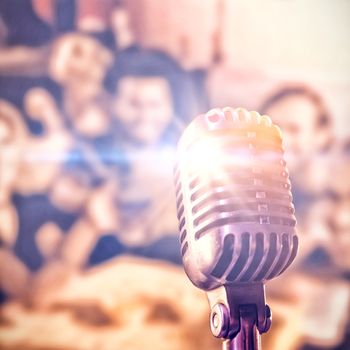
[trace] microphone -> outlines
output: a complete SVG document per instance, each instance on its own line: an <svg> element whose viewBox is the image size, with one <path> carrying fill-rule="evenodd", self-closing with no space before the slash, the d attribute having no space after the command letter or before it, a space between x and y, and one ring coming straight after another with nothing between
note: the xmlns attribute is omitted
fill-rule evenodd
<svg viewBox="0 0 350 350"><path fill-rule="evenodd" d="M298 242L290 182L285 160L280 129L266 116L261 116L256 112L249 112L242 108L234 109L227 107L223 109L214 109L194 119L185 130L178 143L177 162L175 169L175 183L182 258L185 271L192 283L207 292L211 309L211 329L214 335L229 340L225 343L226 349L259 349L259 334L267 331L271 323L271 313L265 302L264 283L282 273L292 262L297 254Z"/></svg>

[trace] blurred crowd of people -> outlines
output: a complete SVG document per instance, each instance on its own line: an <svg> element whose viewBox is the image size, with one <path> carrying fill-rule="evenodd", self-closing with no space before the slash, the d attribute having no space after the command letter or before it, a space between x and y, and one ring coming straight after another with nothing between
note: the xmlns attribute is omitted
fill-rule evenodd
<svg viewBox="0 0 350 350"><path fill-rule="evenodd" d="M215 106L208 85L208 76L213 66L221 64L219 55L214 55L209 67L187 67L186 59L175 58L168 52L145 47L136 39L129 7L120 1L35 1L5 0L0 3L0 285L2 305L6 305L18 300L40 311L40 305L75 276L81 276L97 267L102 275L105 264L121 256L143 257L141 261L163 261L165 271L172 273L169 263L180 266L181 262L172 174L176 142L183 129L193 117ZM266 100L254 102L258 111L271 117L282 129L288 164L291 176L301 243L299 257L292 270L286 277L271 283L272 304L276 303L276 337L281 340L268 340L272 349L349 349L350 278L350 140L339 139L334 131L332 111L328 109L317 88L298 82L285 82L272 91L266 91ZM166 308L166 313L156 317L174 320L175 316ZM309 325L301 330L296 328L301 319ZM290 316L300 306L300 319ZM207 316L204 310L203 334ZM191 343L194 348L204 343ZM202 336L197 328L196 338Z"/></svg>

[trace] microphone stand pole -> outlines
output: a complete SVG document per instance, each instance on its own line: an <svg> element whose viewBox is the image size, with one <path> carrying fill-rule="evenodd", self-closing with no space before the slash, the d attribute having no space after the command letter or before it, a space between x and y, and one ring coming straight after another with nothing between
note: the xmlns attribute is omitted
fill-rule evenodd
<svg viewBox="0 0 350 350"><path fill-rule="evenodd" d="M247 308L246 310L242 310L240 322L240 330L233 339L227 339L223 341L223 350L256 350L261 350L260 335L255 323L255 317L253 313Z"/></svg>
<svg viewBox="0 0 350 350"><path fill-rule="evenodd" d="M252 284L243 284L225 285L211 291L207 292L208 297L211 308L210 322L211 330L214 336L223 339L223 350L261 350L260 334L268 331L271 325L271 314L270 309L265 302L265 292L263 283L254 283Z"/></svg>

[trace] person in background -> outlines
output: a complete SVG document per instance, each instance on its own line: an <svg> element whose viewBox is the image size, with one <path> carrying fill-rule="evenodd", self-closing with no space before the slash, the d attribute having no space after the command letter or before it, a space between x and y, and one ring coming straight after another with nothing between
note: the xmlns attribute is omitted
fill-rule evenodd
<svg viewBox="0 0 350 350"><path fill-rule="evenodd" d="M298 269L324 283L323 290L306 299L309 304L309 312L304 316L308 322L308 337L302 350L316 350L328 343L330 348L339 350L348 349L350 344L350 289L349 285L350 279L350 259L348 254L350 247L350 185L348 180L350 175L350 143L348 139L334 145L328 158L328 162L323 170L327 175L327 180L323 190L307 210L303 225L303 247L299 260ZM311 289L316 290L314 281Z"/></svg>
<svg viewBox="0 0 350 350"><path fill-rule="evenodd" d="M22 174L26 174L26 176L19 176L16 182L16 192L24 195L28 195L38 193L44 193L49 190L56 178L60 169L62 163L73 144L74 140L66 128L64 121L53 96L46 90L42 88L32 88L25 94L23 103L25 112L29 120L40 126L40 133L33 135L28 130L26 143L21 161L20 170Z"/></svg>
<svg viewBox="0 0 350 350"><path fill-rule="evenodd" d="M271 96L262 104L261 111L271 117L282 129L287 160L293 185L293 195L297 213L299 230L302 236L302 242L295 267L286 278L295 278L298 285L295 290L294 302L298 300L293 312L300 317L302 340L299 347L305 350L318 349L319 344L330 344L332 348L346 349L349 342L348 314L350 295L348 284L348 274L349 268L348 253L350 232L347 197L348 188L346 178L349 174L346 147L336 144L333 131L333 121L320 95L304 85L288 85ZM288 297L288 291L283 289L284 278L270 285L270 296L275 288L279 299Z"/></svg>
<svg viewBox="0 0 350 350"><path fill-rule="evenodd" d="M5 92L14 95L23 112L15 110L19 117L5 118L2 130L6 141L1 154L6 157L8 153L11 159L4 159L6 163L2 168L6 173L6 181L0 183L7 188L2 194L9 192L6 208L0 212L7 217L7 227L2 235L8 241L12 242L11 248L19 261L31 272L35 273L45 265L48 256L56 250L49 248L50 254L43 248L42 242L50 242L54 245L62 240L57 232L67 233L80 216L81 212L67 209L73 200L78 201L77 196L60 206L62 189L82 189L88 193L92 187L80 183L79 173L74 176L76 187L68 185L73 181L62 184L66 178L61 176L61 168L64 162L74 157L74 151L80 124L76 127L77 131L68 128L68 122L54 95L42 87L31 88L31 83L19 91L8 88ZM104 77L106 65L110 57L108 51L94 40L84 36L76 38L73 34L67 34L54 42L53 55L60 51L59 62L52 56L51 63L51 72L53 77L65 87L68 103L72 105L72 120L84 120L84 128L81 133L92 137L101 132L101 127L107 129L106 120L109 116L103 111L104 106L96 102L103 94L102 81ZM3 102L5 115L11 112L10 108ZM17 226L10 230L9 225ZM18 81L15 76L12 81ZM16 173L11 176L11 171Z"/></svg>
<svg viewBox="0 0 350 350"><path fill-rule="evenodd" d="M62 223L54 218L43 223L37 230L35 236L36 245L44 262L36 272L33 279L30 297L32 302L40 304L40 300L43 295L50 295L55 289L64 285L70 278L78 276L89 268L87 262L89 255L96 244L100 236L107 232L115 232L118 221L118 214L113 201L117 192L115 185L116 181L104 181L96 176L93 169L87 164L78 164L74 162L73 166L66 165L57 179L57 184L51 190L49 195L50 201L57 210L74 219L69 226L63 227Z"/></svg>
<svg viewBox="0 0 350 350"><path fill-rule="evenodd" d="M293 192L294 202L299 220L302 218L306 209L320 193L326 184L327 178L326 172L324 171L331 148L334 142L333 120L327 109L321 96L310 88L299 84L288 84L271 95L262 104L260 108L261 113L269 115L276 124L281 128L285 150L285 155L293 185Z"/></svg>
<svg viewBox="0 0 350 350"><path fill-rule="evenodd" d="M304 85L298 84L288 84L273 94L262 103L261 112L270 116L275 123L281 128L285 149L285 154L293 185L293 192L294 202L299 220L299 226L303 227L307 223L306 213L310 211L310 207L314 207L314 202L319 202L318 207L323 206L318 199L321 195L329 180L328 167L330 158L332 157L332 148L334 144L333 121L320 95ZM302 252L307 254L309 248ZM322 230L319 231L320 237Z"/></svg>
<svg viewBox="0 0 350 350"><path fill-rule="evenodd" d="M107 49L96 40L84 34L71 33L62 36L55 42L53 46L49 64L49 73L51 78L57 83L61 85L63 92L63 98L62 109L68 120L68 123L74 133L89 138L95 138L104 134L109 129L110 115L108 108L108 97L103 88L103 80L106 74L108 68L112 62L112 56L108 49Z"/></svg>
<svg viewBox="0 0 350 350"><path fill-rule="evenodd" d="M12 200L14 190L19 177L22 175L20 170L23 156L23 150L27 145L28 133L21 114L17 108L6 100L0 100L0 304L4 303L9 297L21 297L25 294L26 288L31 275L30 271L21 259L15 253L15 246L18 239L18 232L20 224L17 209Z"/></svg>
<svg viewBox="0 0 350 350"><path fill-rule="evenodd" d="M15 206L12 201L13 192L16 185L17 180L20 175L20 170L21 158L23 154L23 148L26 144L27 132L20 113L16 107L4 100L0 100L0 304L4 302L10 297L21 297L25 292L27 284L30 278L30 271L15 253L15 247L18 237L18 232L20 224L19 217Z"/></svg>
<svg viewBox="0 0 350 350"><path fill-rule="evenodd" d="M49 192L50 205L70 218L69 225L63 226L61 222L50 217L37 227L34 239L41 261L36 266L36 273L33 279L32 297L37 303L40 296L65 283L69 277L102 262L119 255L128 254L180 263L180 259L172 172L174 156L174 147L183 121L175 114L179 107L177 103L185 91L182 87L182 72L171 59L158 52L150 51L143 51L131 55L127 61L123 60L117 62L114 71L115 82L112 106L114 117L109 123L109 133L104 133L99 139L103 143L90 143L90 149L99 160L105 163L112 172L100 174L96 162L91 163L90 157L80 174L75 165L87 156L84 152L68 159L71 166L64 168ZM88 136L75 128L76 135ZM76 67L84 72L83 68L76 63L72 69ZM69 196L74 192L75 197Z"/></svg>
<svg viewBox="0 0 350 350"><path fill-rule="evenodd" d="M6 190L1 192L3 196L8 192L8 198L1 207L1 216L6 219L6 225L1 227L1 239L10 247L0 257L10 259L12 268L2 272L5 277L12 272L15 277L17 268L20 282L27 281L30 275L31 283L16 283L17 288L7 287L3 292L4 298L13 296L16 288L24 295L30 284L34 291L47 282L51 285L63 281L64 277L75 271L71 266L81 268L81 258L86 252L78 253L80 245L84 247L95 240L97 235L107 224L105 212L101 215L102 204L95 212L97 198L101 197L101 186L107 187L103 184L96 184L92 178L96 178L94 168L98 168L97 163L85 154L85 148L80 139L89 139L99 136L109 129L110 117L102 83L107 66L111 59L110 53L97 42L85 35L75 34L66 34L54 42L50 62L50 73L52 78L63 87L63 110L57 98L41 87L25 89L20 105L23 113L7 106L3 101L4 121L1 128L4 140L5 172L6 182L1 182ZM87 169L77 170L77 165L88 158ZM83 233L83 245L75 239L77 233ZM74 169L62 169L64 164L75 163ZM10 113L17 113L12 119L5 117ZM95 152L86 147L91 154L97 159ZM37 128L33 136L32 124ZM108 212L109 218L116 216Z"/></svg>
<svg viewBox="0 0 350 350"><path fill-rule="evenodd" d="M107 81L107 85L114 96L112 104L114 115L114 144L107 146L106 151L111 149L117 164L119 188L116 198L116 207L119 214L119 227L117 232L102 236L88 260L93 264L104 261L107 256L111 257L124 252L172 261L177 263L181 261L179 251L177 232L177 224L172 174L175 146L176 141L182 128L183 118L180 113L187 97L183 85L185 77L182 70L166 55L157 51L136 49L118 59Z"/></svg>
<svg viewBox="0 0 350 350"><path fill-rule="evenodd" d="M310 236L308 240L303 243L308 247L303 248L310 251L304 260L304 264L317 273L334 273L341 278L350 279L350 258L348 252L350 248L350 187L348 179L350 175L350 142L346 141L337 144L333 148L325 171L327 175L327 184L324 188L321 194L310 207L306 214L305 231Z"/></svg>

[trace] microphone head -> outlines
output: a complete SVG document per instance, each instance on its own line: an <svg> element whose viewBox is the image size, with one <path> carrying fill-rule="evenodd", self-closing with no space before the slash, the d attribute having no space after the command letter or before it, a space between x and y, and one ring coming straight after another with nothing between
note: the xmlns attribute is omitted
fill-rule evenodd
<svg viewBox="0 0 350 350"><path fill-rule="evenodd" d="M256 112L249 112L243 109L228 108L215 109L194 119L185 130L178 143L177 163L175 167L175 182L182 257L185 270L192 283L202 289L209 290L225 285L241 283L264 282L281 274L293 261L297 252L298 242L290 182L285 160L280 129L266 116L261 116Z"/></svg>

